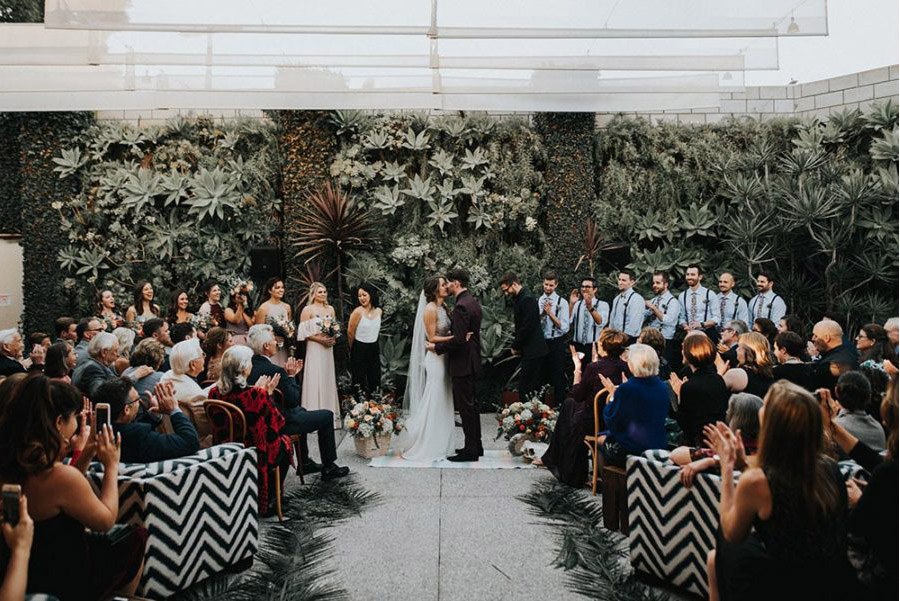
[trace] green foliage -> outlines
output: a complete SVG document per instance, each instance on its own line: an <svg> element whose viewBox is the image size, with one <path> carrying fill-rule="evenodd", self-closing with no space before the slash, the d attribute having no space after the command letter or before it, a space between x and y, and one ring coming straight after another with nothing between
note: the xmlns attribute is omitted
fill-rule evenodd
<svg viewBox="0 0 900 601"><path fill-rule="evenodd" d="M17 23L42 23L44 14L44 0L0 0L0 22Z"/></svg>
<svg viewBox="0 0 900 601"><path fill-rule="evenodd" d="M274 128L265 122L246 120L221 125L204 118L176 118L163 126L137 130L128 125L113 123L94 126L52 159L60 179L75 187L75 194L53 203L63 244L55 260L70 275L64 285L80 299L82 312L99 289L110 288L125 302L135 281L146 279L168 291L183 287L195 292L205 279L215 278L221 281L244 275L250 266L247 248L272 242L276 238L280 204L274 189L276 173Z"/></svg>
<svg viewBox="0 0 900 601"><path fill-rule="evenodd" d="M776 289L788 302L789 310L811 320L827 309L844 313L846 327L884 319L897 313L897 108L890 102L875 104L865 116L856 111L837 112L824 121L785 120L762 123L737 119L720 125L688 128L671 124L652 126L640 119L617 118L596 137L598 193L592 217L607 237L618 237L631 245L631 266L640 276L660 268L680 278L687 263L700 262L709 274L726 268L734 271L745 294L751 292L753 272L763 267L776 271Z"/></svg>

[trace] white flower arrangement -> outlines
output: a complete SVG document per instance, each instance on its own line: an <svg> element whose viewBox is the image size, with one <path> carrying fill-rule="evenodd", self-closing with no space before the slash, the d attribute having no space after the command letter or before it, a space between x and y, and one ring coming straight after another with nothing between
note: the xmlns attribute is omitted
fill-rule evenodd
<svg viewBox="0 0 900 601"><path fill-rule="evenodd" d="M354 437L367 438L378 435L399 433L403 428L403 420L398 409L392 405L371 400L356 403L344 418L344 426Z"/></svg>
<svg viewBox="0 0 900 601"><path fill-rule="evenodd" d="M499 411L497 416L498 424L497 438L503 436L508 440L518 434L523 434L534 441L547 442L555 428L558 413L543 402L545 389L542 390L533 394L531 398L523 402L516 402Z"/></svg>

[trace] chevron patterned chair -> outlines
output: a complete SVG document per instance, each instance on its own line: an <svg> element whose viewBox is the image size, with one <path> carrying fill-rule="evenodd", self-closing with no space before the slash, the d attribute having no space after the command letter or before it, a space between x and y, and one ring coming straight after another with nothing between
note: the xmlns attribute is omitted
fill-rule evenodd
<svg viewBox="0 0 900 601"><path fill-rule="evenodd" d="M655 577L703 597L707 597L706 559L708 552L714 548L719 521L719 505L721 479L718 473L703 473L696 475L691 488L687 488L679 481L680 468L669 461L669 452L662 450L650 450L639 456L630 456L627 461L627 505L629 530L630 562L635 570ZM859 474L862 468L850 460L838 463L845 478Z"/></svg>
<svg viewBox="0 0 900 601"><path fill-rule="evenodd" d="M121 466L119 477L120 508L118 522L142 525L149 533L142 578L137 591L138 596L154 599L164 599L224 570L241 569L250 564L258 548L258 477L255 449L246 449L240 444L224 444L205 449L189 457L149 464L129 464ZM98 488L102 481L102 466L93 463L88 475Z"/></svg>

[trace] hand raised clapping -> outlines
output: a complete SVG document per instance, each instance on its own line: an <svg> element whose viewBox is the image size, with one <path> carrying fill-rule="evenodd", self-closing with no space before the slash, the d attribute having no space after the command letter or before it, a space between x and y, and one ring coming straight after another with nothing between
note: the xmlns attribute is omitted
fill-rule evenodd
<svg viewBox="0 0 900 601"><path fill-rule="evenodd" d="M288 376L293 377L295 376L303 369L304 363L302 359L297 359L293 357L289 357L286 362L284 368Z"/></svg>
<svg viewBox="0 0 900 601"><path fill-rule="evenodd" d="M263 375L258 379L254 385L254 387L265 391L269 395L273 394L274 390L277 389L280 379L280 374L276 374L272 377Z"/></svg>

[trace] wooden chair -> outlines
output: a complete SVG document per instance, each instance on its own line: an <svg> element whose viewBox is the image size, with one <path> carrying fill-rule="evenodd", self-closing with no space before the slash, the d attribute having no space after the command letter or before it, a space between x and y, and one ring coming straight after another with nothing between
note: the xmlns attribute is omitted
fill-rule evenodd
<svg viewBox="0 0 900 601"><path fill-rule="evenodd" d="M599 402L603 395L608 395L608 391L604 389L596 393L593 401L594 419L594 423L593 434L584 436L584 442L592 453L592 495L596 496L599 471L599 442L600 420L600 406Z"/></svg>
<svg viewBox="0 0 900 601"><path fill-rule="evenodd" d="M229 442L245 443L246 429L246 420L245 416L240 408L230 403L213 399L207 399L203 404L204 410L211 425L214 445ZM281 481L279 465L274 467L276 512L279 521L283 521Z"/></svg>
<svg viewBox="0 0 900 601"><path fill-rule="evenodd" d="M302 445L302 439L301 437L306 435L292 434L289 437L297 459L297 463L296 474L300 477L301 484L305 484L303 469L303 459L301 451ZM272 396L273 402L280 411L284 414L284 399L282 391L276 388L273 392Z"/></svg>

